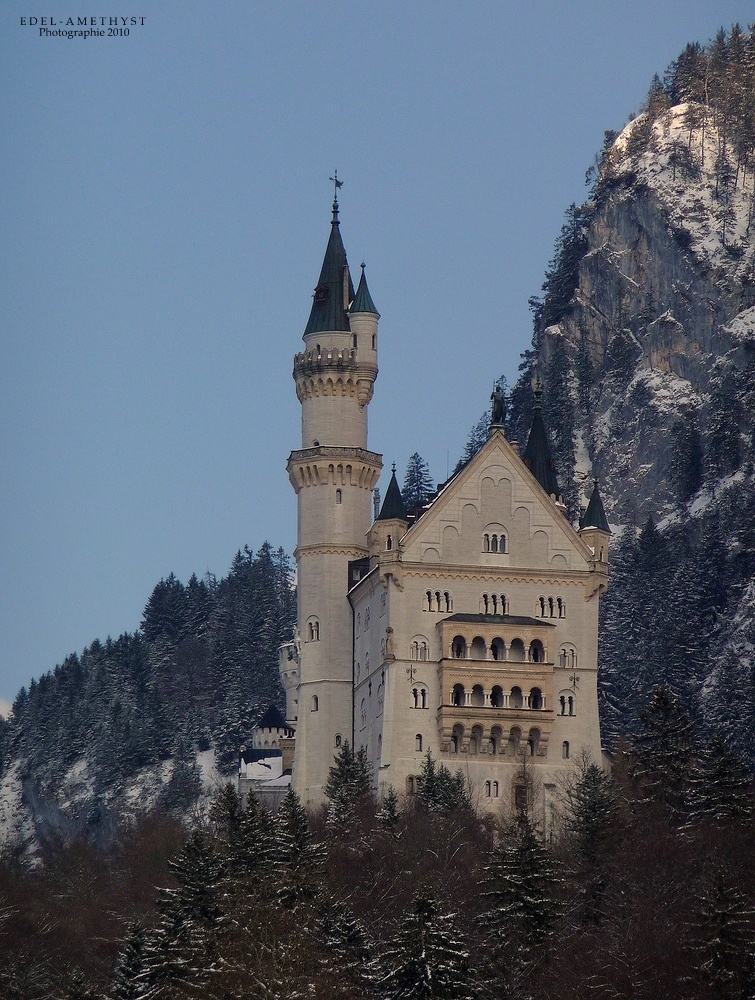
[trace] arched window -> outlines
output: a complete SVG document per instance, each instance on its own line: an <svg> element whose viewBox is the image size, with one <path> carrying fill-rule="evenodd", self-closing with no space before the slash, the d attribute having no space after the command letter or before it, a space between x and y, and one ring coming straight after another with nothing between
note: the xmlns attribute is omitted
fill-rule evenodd
<svg viewBox="0 0 755 1000"><path fill-rule="evenodd" d="M413 660L417 660L419 657L419 645L417 641L413 641L410 646L410 658Z"/></svg>
<svg viewBox="0 0 755 1000"><path fill-rule="evenodd" d="M471 696L471 704L475 707L484 707L484 693L483 688L480 684L475 684L472 689Z"/></svg>
<svg viewBox="0 0 755 1000"><path fill-rule="evenodd" d="M492 595L491 600L492 614L494 615L498 614L498 604L497 595Z"/></svg>
<svg viewBox="0 0 755 1000"><path fill-rule="evenodd" d="M529 706L530 709L538 711L543 709L544 704L544 700L542 692L540 688L535 687L531 689L528 700Z"/></svg>
<svg viewBox="0 0 755 1000"><path fill-rule="evenodd" d="M337 488L336 493L336 504L341 504L342 502L342 490Z"/></svg>
<svg viewBox="0 0 755 1000"><path fill-rule="evenodd" d="M548 597L548 616L552 618L554 615L554 601L553 597Z"/></svg>
<svg viewBox="0 0 755 1000"><path fill-rule="evenodd" d="M313 623L313 635L314 641L320 641L320 624L318 620Z"/></svg>
<svg viewBox="0 0 755 1000"><path fill-rule="evenodd" d="M508 614L508 603L505 595L500 595L500 612L502 616Z"/></svg>
<svg viewBox="0 0 755 1000"><path fill-rule="evenodd" d="M357 350L358 344L358 339L356 334L354 334L353 337L353 348Z"/></svg>
<svg viewBox="0 0 755 1000"><path fill-rule="evenodd" d="M482 594L482 610L485 615L489 614L489 599L487 594Z"/></svg>
<svg viewBox="0 0 755 1000"><path fill-rule="evenodd" d="M559 618L565 618L566 614L565 603L561 597L557 597L557 610Z"/></svg>
<svg viewBox="0 0 755 1000"><path fill-rule="evenodd" d="M413 708L419 708L419 691L416 687L412 689L413 701Z"/></svg>
<svg viewBox="0 0 755 1000"><path fill-rule="evenodd" d="M490 541L490 552L498 552L498 537L496 534L492 534Z"/></svg>
<svg viewBox="0 0 755 1000"><path fill-rule="evenodd" d="M451 753L458 753L461 751L464 734L464 726L458 724L453 727L451 742Z"/></svg>
<svg viewBox="0 0 755 1000"><path fill-rule="evenodd" d="M466 658L467 652L466 641L463 636L456 636L452 641L452 657L457 659Z"/></svg>
<svg viewBox="0 0 755 1000"><path fill-rule="evenodd" d="M507 542L507 538L505 534L501 534L499 540L499 553L507 553L508 549Z"/></svg>
<svg viewBox="0 0 755 1000"><path fill-rule="evenodd" d="M498 781L494 781L492 786L493 788L493 797L498 797L499 795L499 783Z"/></svg>
<svg viewBox="0 0 755 1000"><path fill-rule="evenodd" d="M367 719L366 701L362 698L361 705L361 728L363 729L366 727Z"/></svg>
<svg viewBox="0 0 755 1000"><path fill-rule="evenodd" d="M440 612L442 609L442 604L441 593L439 592L435 592L436 606L436 610Z"/></svg>
<svg viewBox="0 0 755 1000"><path fill-rule="evenodd" d="M545 617L545 598L541 596L538 600L539 606L539 617Z"/></svg>
<svg viewBox="0 0 755 1000"><path fill-rule="evenodd" d="M426 607L423 609L428 611L432 611L432 592L428 590L425 594L426 603Z"/></svg>
<svg viewBox="0 0 755 1000"><path fill-rule="evenodd" d="M393 546L393 541L392 536L388 533L386 540L386 549L388 550L392 550Z"/></svg>
<svg viewBox="0 0 755 1000"><path fill-rule="evenodd" d="M533 640L530 645L529 652L529 658L530 662L536 662L534 663L544 662L545 658L544 646L540 640Z"/></svg>
<svg viewBox="0 0 755 1000"><path fill-rule="evenodd" d="M490 552L490 537L487 533L483 535L483 552Z"/></svg>
<svg viewBox="0 0 755 1000"><path fill-rule="evenodd" d="M319 700L317 695L313 695L311 699L311 711L316 713L319 709Z"/></svg>
<svg viewBox="0 0 755 1000"><path fill-rule="evenodd" d="M415 739L415 752L422 752L423 748L423 739L421 734L416 734Z"/></svg>
<svg viewBox="0 0 755 1000"><path fill-rule="evenodd" d="M491 794L491 783L489 780L485 782L485 796L490 798Z"/></svg>
<svg viewBox="0 0 755 1000"><path fill-rule="evenodd" d="M449 613L452 609L452 600L449 592L444 592L445 611Z"/></svg>
<svg viewBox="0 0 755 1000"><path fill-rule="evenodd" d="M428 643L423 641L420 647L419 652L419 660L428 660Z"/></svg>
<svg viewBox="0 0 755 1000"><path fill-rule="evenodd" d="M464 686L460 684L455 684L452 691L452 705L459 707L464 705L466 703Z"/></svg>
<svg viewBox="0 0 755 1000"><path fill-rule="evenodd" d="M560 715L563 716L566 714L566 698L563 694L559 697L560 709Z"/></svg>
<svg viewBox="0 0 755 1000"><path fill-rule="evenodd" d="M568 716L575 716L575 701L574 696L570 695L567 700L568 704Z"/></svg>
<svg viewBox="0 0 755 1000"><path fill-rule="evenodd" d="M376 350L376 335L372 334L372 350Z"/></svg>
<svg viewBox="0 0 755 1000"><path fill-rule="evenodd" d="M377 716L382 715L384 706L384 692L382 684L378 686L377 701Z"/></svg>
<svg viewBox="0 0 755 1000"><path fill-rule="evenodd" d="M564 741L562 744L562 759L569 759L570 755L570 747L568 741Z"/></svg>
<svg viewBox="0 0 755 1000"><path fill-rule="evenodd" d="M415 776L409 775L406 779L406 791L408 795L412 795L416 793L418 785L417 780Z"/></svg>
<svg viewBox="0 0 755 1000"><path fill-rule="evenodd" d="M503 693L502 688L498 685L494 685L491 691L490 702L492 707L497 708L503 708Z"/></svg>
<svg viewBox="0 0 755 1000"><path fill-rule="evenodd" d="M429 707L428 702L428 694L427 689L423 687L420 692L421 700L421 708L426 709Z"/></svg>
<svg viewBox="0 0 755 1000"><path fill-rule="evenodd" d="M335 748L337 749L341 748L342 744L342 736L341 734L337 734L335 735L334 744Z"/></svg>

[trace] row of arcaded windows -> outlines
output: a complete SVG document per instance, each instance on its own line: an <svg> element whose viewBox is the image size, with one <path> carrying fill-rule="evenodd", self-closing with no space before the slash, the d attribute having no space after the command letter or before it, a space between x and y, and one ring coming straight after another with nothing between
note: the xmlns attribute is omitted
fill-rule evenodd
<svg viewBox="0 0 755 1000"><path fill-rule="evenodd" d="M430 612L449 612L453 610L453 599L448 591L441 592L428 590L425 593L423 601L423 610Z"/></svg>
<svg viewBox="0 0 755 1000"><path fill-rule="evenodd" d="M562 597L556 597L550 596L546 597L542 596L538 598L537 613L539 617L550 618L560 618L562 619L566 617L566 604Z"/></svg>
<svg viewBox="0 0 755 1000"><path fill-rule="evenodd" d="M424 640L414 640L410 646L410 658L413 660L427 660L429 654L428 643Z"/></svg>
<svg viewBox="0 0 755 1000"><path fill-rule="evenodd" d="M485 739L483 726L479 724L473 726L468 736L463 724L459 723L453 727L449 749L450 754L459 754L464 747L471 756L486 754L501 754L514 757L520 756L522 751L528 756L535 757L540 749L541 733L539 727L531 727L528 732L526 742L522 745L523 733L519 726L512 727L505 739L502 727L497 725L491 728L489 738Z"/></svg>
<svg viewBox="0 0 755 1000"><path fill-rule="evenodd" d="M508 553L508 544L506 535L503 533L485 533L483 536L483 552Z"/></svg>
<svg viewBox="0 0 755 1000"><path fill-rule="evenodd" d="M510 691L506 691L499 685L494 685L490 691L486 691L481 684L476 684L468 691L462 683L458 683L453 686L450 695L450 704L455 707L463 707L467 706L476 707L507 708L517 710L531 710L536 711L545 710L546 706L545 696L540 687L532 687L527 694L520 686L513 686Z"/></svg>
<svg viewBox="0 0 755 1000"><path fill-rule="evenodd" d="M457 635L452 639L450 653L451 658L458 659L489 660L504 660L518 662L529 662L538 663L545 662L546 656L545 648L540 640L533 640L526 649L524 643L520 638L512 639L508 646L502 638L498 637L493 639L489 646L484 638L476 636L469 645L466 638L462 635Z"/></svg>
<svg viewBox="0 0 755 1000"><path fill-rule="evenodd" d="M482 594L480 605L480 611L486 615L505 615L509 613L508 606L508 602L505 595L489 594Z"/></svg>

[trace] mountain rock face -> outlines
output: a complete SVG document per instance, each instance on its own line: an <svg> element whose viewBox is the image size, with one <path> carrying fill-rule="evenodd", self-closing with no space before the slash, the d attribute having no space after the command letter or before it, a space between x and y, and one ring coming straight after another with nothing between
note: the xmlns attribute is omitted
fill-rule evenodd
<svg viewBox="0 0 755 1000"><path fill-rule="evenodd" d="M631 122L616 140L605 161L586 251L579 265L578 283L567 315L545 330L541 352L546 365L556 340L563 340L576 373L587 371L589 383L578 429L591 470L603 480L613 519L669 514L674 505L672 466L679 418L696 421L703 438L715 420L716 391L727 379L738 383L751 376L755 345L755 247L753 236L753 176L742 176L725 204L715 195L722 148L731 175L736 175L735 157L702 107L685 104L669 109L651 124L648 146L638 149L632 138L649 125L645 114ZM752 440L752 414L735 407L739 433ZM690 131L689 120L704 122Z"/></svg>
<svg viewBox="0 0 755 1000"><path fill-rule="evenodd" d="M572 432L556 441L562 483L578 497L588 478L598 476L614 535L613 583L604 601L601 664L602 725L608 745L636 730L642 710L656 685L667 684L678 694L702 742L719 733L755 768L755 674L753 582L755 575L755 171L722 117L701 103L687 102L638 116L604 148L592 202L571 214L582 223L578 240L562 236L560 267L548 273L536 329L534 362L552 399L551 424ZM570 296L549 323L548 298L566 268L564 246L577 248Z"/></svg>

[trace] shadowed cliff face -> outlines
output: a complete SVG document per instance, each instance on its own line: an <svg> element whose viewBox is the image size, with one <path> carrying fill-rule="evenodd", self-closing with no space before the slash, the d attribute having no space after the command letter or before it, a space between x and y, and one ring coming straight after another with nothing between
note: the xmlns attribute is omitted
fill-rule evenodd
<svg viewBox="0 0 755 1000"><path fill-rule="evenodd" d="M754 266L753 176L740 169L705 108L694 106L698 126L690 128L690 105L681 105L667 111L651 125L643 115L631 122L608 153L597 191L596 208L588 233L588 248L579 265L578 285L565 317L544 332L542 351L546 365L560 337L572 363L575 408L577 412L577 475L593 470L604 481L609 516L615 523L631 511L639 518L668 512L674 499L669 476L680 420L695 421L704 441L711 420L710 405L718 383L746 375L755 347L755 321L747 311L755 304ZM751 415L740 413L742 438L751 440ZM721 185L722 156L729 166L732 180ZM645 139L638 143L637 134L644 129Z"/></svg>

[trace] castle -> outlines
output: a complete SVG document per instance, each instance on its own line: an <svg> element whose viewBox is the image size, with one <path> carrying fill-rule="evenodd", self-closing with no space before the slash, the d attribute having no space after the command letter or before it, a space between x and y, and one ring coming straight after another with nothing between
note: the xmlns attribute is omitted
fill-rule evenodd
<svg viewBox="0 0 755 1000"><path fill-rule="evenodd" d="M422 761L428 751L453 772L462 769L480 811L499 811L521 806L534 794L547 831L559 786L585 748L596 762L601 760L597 697L598 599L607 586L609 529L596 483L578 532L570 525L560 500L537 391L532 427L524 454L504 436L502 399L495 398L489 438L481 449L420 511L406 512L394 471L378 515L373 522L372 498L382 467L382 456L368 449L367 414L378 372L378 315L363 269L355 292L341 235L336 197L328 243L303 338L305 350L295 355L293 374L301 407L302 447L290 453L287 470L298 500L298 612L296 640L281 650L280 668L287 699L286 716L296 733L292 784L306 805L321 804L330 767L343 742L366 748L377 793L416 791ZM278 744L290 752L290 731L280 731Z"/></svg>

